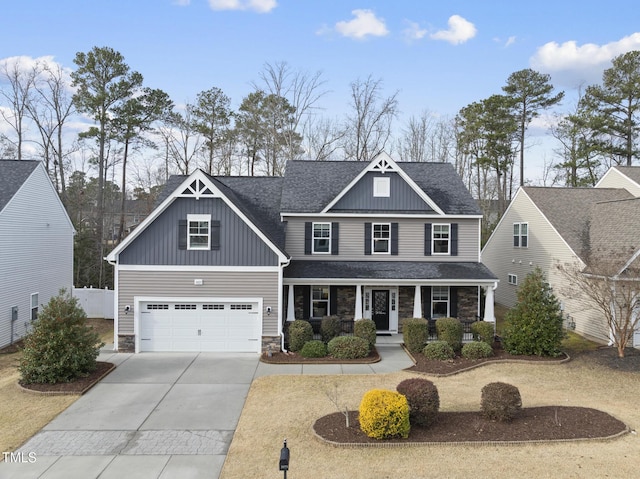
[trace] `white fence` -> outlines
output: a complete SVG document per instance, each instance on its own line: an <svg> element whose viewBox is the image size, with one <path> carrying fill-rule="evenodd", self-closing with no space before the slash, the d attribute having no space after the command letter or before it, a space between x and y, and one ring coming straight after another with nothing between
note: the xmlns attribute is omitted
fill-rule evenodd
<svg viewBox="0 0 640 479"><path fill-rule="evenodd" d="M78 298L79 304L84 310L89 318L97 318L114 319L114 291L106 289L82 288L77 288L73 287L73 296Z"/></svg>

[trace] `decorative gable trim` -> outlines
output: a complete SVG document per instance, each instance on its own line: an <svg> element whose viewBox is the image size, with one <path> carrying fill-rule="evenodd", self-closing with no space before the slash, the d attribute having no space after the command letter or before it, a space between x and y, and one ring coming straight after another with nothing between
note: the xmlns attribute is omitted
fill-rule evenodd
<svg viewBox="0 0 640 479"><path fill-rule="evenodd" d="M426 203L439 215L445 215L444 211L408 176L389 155L383 152L371 161L366 168L365 168L323 209L321 213L328 213L349 190L356 184L369 172L374 172L384 174L390 172L394 172L398 174L416 193Z"/></svg>

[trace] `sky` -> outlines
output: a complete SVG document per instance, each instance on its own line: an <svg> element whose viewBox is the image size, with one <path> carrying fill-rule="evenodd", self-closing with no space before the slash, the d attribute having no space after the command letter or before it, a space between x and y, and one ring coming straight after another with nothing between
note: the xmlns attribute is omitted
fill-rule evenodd
<svg viewBox="0 0 640 479"><path fill-rule="evenodd" d="M461 108L500 92L510 74L527 67L551 75L551 84L567 93L565 99L555 112L569 112L575 105L578 87L598 83L613 57L640 48L640 11L635 0L602 0L521 2L497 0L488 1L370 0L15 0L3 2L0 32L0 60L15 56L46 57L70 69L76 53L107 46L121 52L130 68L143 74L145 86L165 90L177 104L194 101L199 92L215 87L222 89L236 109L252 88L265 64L284 62L295 71L320 73L327 91L318 104L327 118L343 118L348 110L350 83L370 77L382 80L383 94L389 96L397 91L400 113L398 128L411 116L427 111L441 118L453 117ZM541 162L553 160L553 142L543 136L544 121L538 121L531 129L531 170L526 176L534 182L539 179Z"/></svg>

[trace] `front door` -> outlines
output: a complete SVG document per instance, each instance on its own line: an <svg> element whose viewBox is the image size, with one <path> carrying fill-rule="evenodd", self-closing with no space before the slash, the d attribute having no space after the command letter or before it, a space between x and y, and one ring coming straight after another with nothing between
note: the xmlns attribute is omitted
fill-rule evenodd
<svg viewBox="0 0 640 479"><path fill-rule="evenodd" d="M377 331L389 331L389 290L372 290L372 318L375 323Z"/></svg>

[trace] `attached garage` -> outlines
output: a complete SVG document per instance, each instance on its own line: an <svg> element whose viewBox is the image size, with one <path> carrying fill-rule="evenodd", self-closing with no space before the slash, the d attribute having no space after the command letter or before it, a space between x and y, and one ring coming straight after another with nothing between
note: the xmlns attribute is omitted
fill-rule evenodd
<svg viewBox="0 0 640 479"><path fill-rule="evenodd" d="M138 337L139 341L137 350L141 352L147 351L166 352L260 352L261 344L261 301L254 298L241 298L230 300L195 300L164 301L160 299L140 301L137 309Z"/></svg>

